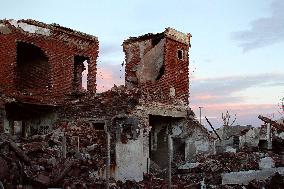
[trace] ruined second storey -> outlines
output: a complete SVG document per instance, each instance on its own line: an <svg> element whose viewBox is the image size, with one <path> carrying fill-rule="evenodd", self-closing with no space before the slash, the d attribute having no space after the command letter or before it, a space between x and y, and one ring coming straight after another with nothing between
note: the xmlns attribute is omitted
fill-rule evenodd
<svg viewBox="0 0 284 189"><path fill-rule="evenodd" d="M138 37L131 37L123 42L123 46L126 62L125 77L126 87L137 87L151 95L151 100L154 101L170 104L176 102L187 105L188 104L189 90L189 60L190 34L183 33L171 28L167 28L164 32L156 34L148 34Z"/></svg>
<svg viewBox="0 0 284 189"><path fill-rule="evenodd" d="M87 92L92 95L96 93L96 71L99 43L96 37L79 32L54 24L46 24L32 20L0 20L0 38L1 44L0 49L1 61L0 78L0 92L19 101L26 103L55 105L56 104L65 104L67 99L72 99L80 97ZM125 75L126 87L130 88L134 87L140 89L143 93L147 95L147 102L156 102L166 104L171 104L188 105L189 89L189 60L188 53L190 45L190 34L183 33L171 28L167 28L164 32L156 34L148 34L138 37L131 37L123 42L123 49L125 53L126 64Z"/></svg>
<svg viewBox="0 0 284 189"><path fill-rule="evenodd" d="M98 40L96 37L72 30L68 28L62 27L56 24L46 24L32 20L1 20L0 23L0 60L1 64L0 75L0 88L8 95L24 102L29 102L43 104L55 104L63 101L72 95L87 91L94 94L96 90L96 61L98 54Z"/></svg>

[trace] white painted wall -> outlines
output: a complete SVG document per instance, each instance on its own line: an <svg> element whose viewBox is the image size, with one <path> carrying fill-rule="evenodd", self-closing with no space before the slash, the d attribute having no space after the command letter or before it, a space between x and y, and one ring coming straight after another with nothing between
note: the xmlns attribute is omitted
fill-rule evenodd
<svg viewBox="0 0 284 189"><path fill-rule="evenodd" d="M147 145L143 143L145 143L145 139L141 134L137 140L129 140L126 145L120 142L120 141L116 143L116 156L117 168L115 171L115 179L123 181L130 180L140 181L143 180L143 173L148 171L147 170L147 162L148 152L146 152L150 149L144 149Z"/></svg>

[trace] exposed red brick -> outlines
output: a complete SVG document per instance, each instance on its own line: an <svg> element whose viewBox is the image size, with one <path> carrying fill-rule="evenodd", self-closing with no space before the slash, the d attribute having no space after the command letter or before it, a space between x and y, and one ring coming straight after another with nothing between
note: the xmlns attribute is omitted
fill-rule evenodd
<svg viewBox="0 0 284 189"><path fill-rule="evenodd" d="M188 51L191 43L184 43L168 35L161 33L157 34L150 34L135 38L131 38L125 41L123 45L125 56L126 61L125 76L126 84L130 84L140 88L150 96L150 100L153 101L169 104L173 103L174 100L181 100L183 103L188 104L189 90L189 80L188 76L189 72L189 62ZM155 81L138 82L137 76L136 74L137 68L141 62L145 54L154 47L153 42L155 40L161 40L161 38L165 38L164 53L164 72L160 78ZM180 60L177 55L179 50L183 50L183 58L184 59ZM173 88L175 91L175 97L170 96L170 88Z"/></svg>
<svg viewBox="0 0 284 189"><path fill-rule="evenodd" d="M51 30L50 36L41 35L36 33L31 33L23 31L21 28L13 26L7 19L1 22L12 31L8 34L0 34L0 60L1 64L0 75L0 86L6 94L12 95L17 98L24 100L34 101L38 103L56 103L61 102L74 92L73 84L74 76L74 56L78 55L90 58L88 69L88 91L95 94L96 88L96 61L98 54L98 42L96 38L91 38L70 29L60 27L56 25L49 25L29 20L24 20L20 22L44 28ZM17 86L17 42L24 42L35 46L41 49L48 59L50 70L48 70L40 64L30 68L32 70L28 73L33 73L35 74L23 75L22 79L26 81L25 83L30 87L27 93L23 93ZM39 87L40 83L45 83L47 78L49 81L48 87ZM27 81L36 81L33 85Z"/></svg>

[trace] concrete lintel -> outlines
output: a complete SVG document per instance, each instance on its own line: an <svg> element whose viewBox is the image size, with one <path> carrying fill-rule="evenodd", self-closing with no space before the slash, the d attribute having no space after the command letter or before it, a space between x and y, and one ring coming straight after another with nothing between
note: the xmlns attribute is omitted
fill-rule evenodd
<svg viewBox="0 0 284 189"><path fill-rule="evenodd" d="M187 112L178 111L172 110L166 110L152 109L154 110L150 110L149 109L148 114L155 115L164 116L177 117L175 118L181 117L185 117L187 116Z"/></svg>

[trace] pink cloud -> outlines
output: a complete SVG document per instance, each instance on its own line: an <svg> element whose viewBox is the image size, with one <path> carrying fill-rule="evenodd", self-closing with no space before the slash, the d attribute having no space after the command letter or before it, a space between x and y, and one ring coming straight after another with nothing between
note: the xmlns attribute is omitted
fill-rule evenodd
<svg viewBox="0 0 284 189"><path fill-rule="evenodd" d="M202 94L204 95L199 95L194 98L197 100L203 100L214 99L218 97L213 95L207 94Z"/></svg>

